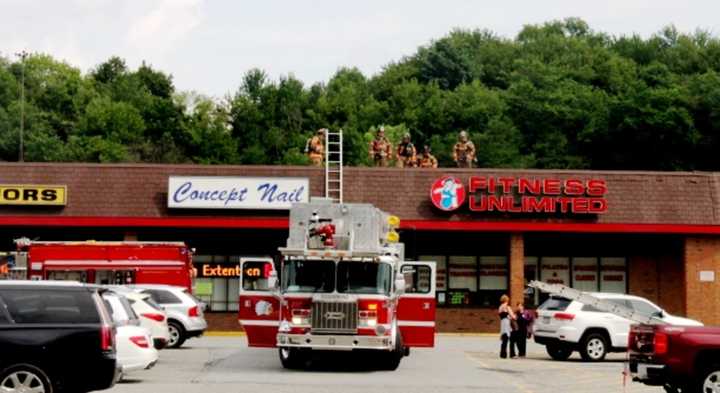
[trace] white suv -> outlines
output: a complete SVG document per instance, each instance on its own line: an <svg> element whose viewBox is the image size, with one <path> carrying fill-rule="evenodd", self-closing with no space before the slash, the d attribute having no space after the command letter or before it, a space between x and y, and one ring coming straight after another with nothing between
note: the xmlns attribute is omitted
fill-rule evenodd
<svg viewBox="0 0 720 393"><path fill-rule="evenodd" d="M627 350L627 343L630 326L635 322L610 313L599 311L595 307L552 295L538 309L538 316L533 328L535 342L546 346L547 353L555 360L566 360L573 352L578 350L584 361L599 361L604 359L608 352L623 352ZM602 293L591 293L595 297L619 304L648 315L652 314L673 325L696 326L702 326L700 322L670 315L659 307L643 298L629 295Z"/></svg>

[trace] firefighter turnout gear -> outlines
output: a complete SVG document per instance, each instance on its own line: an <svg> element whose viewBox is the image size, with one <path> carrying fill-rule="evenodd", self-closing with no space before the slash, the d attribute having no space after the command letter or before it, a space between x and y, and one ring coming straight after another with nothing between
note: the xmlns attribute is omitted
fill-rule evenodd
<svg viewBox="0 0 720 393"><path fill-rule="evenodd" d="M438 168L438 162L436 158L431 154L431 149L426 145L423 149L422 155L420 157L418 161L418 167L423 168Z"/></svg>
<svg viewBox="0 0 720 393"><path fill-rule="evenodd" d="M383 127L377 130L376 136L370 144L369 153L374 162L374 165L378 167L385 167L392 158L392 144L385 136Z"/></svg>
<svg viewBox="0 0 720 393"><path fill-rule="evenodd" d="M324 142L326 129L319 129L316 134L307 141L306 144L305 152L308 156L313 166L322 166L325 152Z"/></svg>
<svg viewBox="0 0 720 393"><path fill-rule="evenodd" d="M412 143L410 138L410 134L406 133L403 137L402 142L398 145L397 150L397 166L401 168L406 167L412 167L416 166L417 158L417 154L416 149Z"/></svg>
<svg viewBox="0 0 720 393"><path fill-rule="evenodd" d="M453 152L453 159L459 168L472 168L473 164L476 160L476 149L472 141L470 141L467 132L463 130L459 135L458 142L454 145Z"/></svg>

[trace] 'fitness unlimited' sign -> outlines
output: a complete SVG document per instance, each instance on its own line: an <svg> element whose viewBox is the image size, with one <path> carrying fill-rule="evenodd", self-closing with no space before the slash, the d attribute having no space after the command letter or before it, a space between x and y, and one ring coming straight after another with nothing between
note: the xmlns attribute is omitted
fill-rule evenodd
<svg viewBox="0 0 720 393"><path fill-rule="evenodd" d="M246 177L169 177L168 188L168 208L222 209L289 209L293 203L306 203L309 199L309 182L307 178L268 178Z"/></svg>

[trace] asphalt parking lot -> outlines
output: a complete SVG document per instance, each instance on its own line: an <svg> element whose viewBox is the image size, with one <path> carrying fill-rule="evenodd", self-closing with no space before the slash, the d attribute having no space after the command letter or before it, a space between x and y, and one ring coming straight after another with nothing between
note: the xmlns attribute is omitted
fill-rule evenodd
<svg viewBox="0 0 720 393"><path fill-rule="evenodd" d="M531 344L527 359L498 359L496 351L498 339L489 337L459 336L439 336L434 349L412 351L411 357L406 357L397 371L373 371L368 361L353 362L345 356L321 357L309 371L286 371L280 364L275 350L247 348L244 337L206 337L189 341L183 349L162 351L160 361L154 369L131 375L110 391L114 393L154 392L159 393L183 393L244 392L248 391L307 393L376 391L405 393L436 392L517 392L521 393L562 392L662 392L662 389L649 387L629 382L623 387L624 354L613 354L606 362L592 364L582 363L576 354L567 362L553 362L545 355L543 347Z"/></svg>

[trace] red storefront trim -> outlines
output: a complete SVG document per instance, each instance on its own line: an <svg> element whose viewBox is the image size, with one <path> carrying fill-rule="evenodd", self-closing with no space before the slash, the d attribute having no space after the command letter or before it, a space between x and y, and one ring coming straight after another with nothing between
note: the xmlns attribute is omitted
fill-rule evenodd
<svg viewBox="0 0 720 393"><path fill-rule="evenodd" d="M401 228L423 231L470 231L493 232L555 232L578 233L655 233L678 234L705 234L720 235L720 225L653 224L582 223L548 223L525 221L503 222L473 221L417 220L401 220ZM197 228L237 228L260 229L288 229L288 218L280 217L251 218L237 217L90 217L68 216L0 216L0 226L75 227L154 227Z"/></svg>

